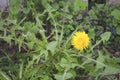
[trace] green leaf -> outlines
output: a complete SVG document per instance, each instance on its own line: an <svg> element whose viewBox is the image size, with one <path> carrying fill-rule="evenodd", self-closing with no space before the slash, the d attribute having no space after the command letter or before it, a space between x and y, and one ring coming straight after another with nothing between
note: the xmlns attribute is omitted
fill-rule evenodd
<svg viewBox="0 0 120 80"><path fill-rule="evenodd" d="M113 67L111 66L107 66L102 74L105 75L115 74L120 73L120 68Z"/></svg>
<svg viewBox="0 0 120 80"><path fill-rule="evenodd" d="M60 63L59 63L61 67L65 68L64 67L70 68L69 67L71 66L67 63L70 63L66 60L68 59L62 58Z"/></svg>
<svg viewBox="0 0 120 80"><path fill-rule="evenodd" d="M21 48L24 42L24 37L22 36L18 37L20 38L15 38L15 44L18 44L19 51L21 51Z"/></svg>
<svg viewBox="0 0 120 80"><path fill-rule="evenodd" d="M103 70L104 67L108 65L105 64L105 59L109 57L110 56L105 55L104 56L102 51L98 51L98 58L95 60L100 63L96 63L95 70L94 74L95 73L96 74L100 73L100 70ZM105 65L98 64L101 63Z"/></svg>
<svg viewBox="0 0 120 80"><path fill-rule="evenodd" d="M40 66L36 66L31 70L30 70L32 74L32 77L36 76L37 72L39 72Z"/></svg>
<svg viewBox="0 0 120 80"><path fill-rule="evenodd" d="M85 2L81 0L75 0L73 6L74 4L74 11L84 10L87 6L87 2Z"/></svg>
<svg viewBox="0 0 120 80"><path fill-rule="evenodd" d="M36 34L39 30L40 29L36 26L33 26L30 31L31 33L35 33Z"/></svg>
<svg viewBox="0 0 120 80"><path fill-rule="evenodd" d="M57 41L53 41L49 43L48 42L47 49L48 50L50 50L53 55L54 55L57 44Z"/></svg>
<svg viewBox="0 0 120 80"><path fill-rule="evenodd" d="M17 20L9 20L8 19L9 23L17 24Z"/></svg>
<svg viewBox="0 0 120 80"><path fill-rule="evenodd" d="M27 33L25 36L27 41L32 41L36 42L37 39L34 33L28 32Z"/></svg>
<svg viewBox="0 0 120 80"><path fill-rule="evenodd" d="M26 14L28 14L30 12L30 8L23 8L23 12Z"/></svg>
<svg viewBox="0 0 120 80"><path fill-rule="evenodd" d="M95 35L95 30L94 29L90 29L88 34L90 38L94 39Z"/></svg>
<svg viewBox="0 0 120 80"><path fill-rule="evenodd" d="M10 10L11 14L15 15L19 13L19 7L12 7Z"/></svg>
<svg viewBox="0 0 120 80"><path fill-rule="evenodd" d="M82 14L79 14L77 18L78 19L82 19L83 18Z"/></svg>
<svg viewBox="0 0 120 80"><path fill-rule="evenodd" d="M23 61L20 65L19 74L19 78L22 79L23 71Z"/></svg>
<svg viewBox="0 0 120 80"><path fill-rule="evenodd" d="M71 78L72 76L73 78L73 74L69 72L62 74L56 74L54 75L56 80L67 80Z"/></svg>
<svg viewBox="0 0 120 80"><path fill-rule="evenodd" d="M50 77L46 75L47 76L44 76L42 80L51 80L51 78Z"/></svg>
<svg viewBox="0 0 120 80"><path fill-rule="evenodd" d="M120 73L120 67L119 62L120 64L120 58L114 58L116 57L111 58L110 56L106 58L105 61L106 66L103 72L102 73L103 75L107 75Z"/></svg>
<svg viewBox="0 0 120 80"><path fill-rule="evenodd" d="M119 34L120 36L120 27L117 27L116 30L117 30L117 34Z"/></svg>
<svg viewBox="0 0 120 80"><path fill-rule="evenodd" d="M103 56L102 52L99 51L98 53L99 55L97 59L95 59L99 62L104 64L105 56ZM104 67L105 66L98 64L100 63L96 63L96 69L99 69Z"/></svg>
<svg viewBox="0 0 120 80"><path fill-rule="evenodd" d="M11 41L13 36L11 35L7 35L9 36L4 37L4 40L11 45Z"/></svg>
<svg viewBox="0 0 120 80"><path fill-rule="evenodd" d="M114 16L115 19L120 20L120 10L115 9L115 10L111 12L111 15Z"/></svg>
<svg viewBox="0 0 120 80"><path fill-rule="evenodd" d="M34 47L35 42L28 42L27 45L29 49L33 49L33 45Z"/></svg>
<svg viewBox="0 0 120 80"><path fill-rule="evenodd" d="M55 10L59 9L59 5L56 3L55 2L52 6Z"/></svg>
<svg viewBox="0 0 120 80"><path fill-rule="evenodd" d="M26 32L30 32L36 34L39 30L38 25L34 25L36 24L30 22L26 22L25 24L24 22L24 31Z"/></svg>
<svg viewBox="0 0 120 80"><path fill-rule="evenodd" d="M106 41L108 41L111 35L111 32L106 32L100 35L101 39L102 37L103 43Z"/></svg>
<svg viewBox="0 0 120 80"><path fill-rule="evenodd" d="M62 75L58 74L56 74L54 75L56 80L61 80L62 79Z"/></svg>
<svg viewBox="0 0 120 80"><path fill-rule="evenodd" d="M68 72L65 74L65 76L64 80L65 80L69 79L73 77L73 74Z"/></svg>

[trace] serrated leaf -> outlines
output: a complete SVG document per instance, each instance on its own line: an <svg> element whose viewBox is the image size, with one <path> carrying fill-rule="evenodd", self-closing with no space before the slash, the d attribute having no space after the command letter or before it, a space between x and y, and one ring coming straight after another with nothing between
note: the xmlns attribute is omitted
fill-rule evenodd
<svg viewBox="0 0 120 80"><path fill-rule="evenodd" d="M53 55L54 55L57 44L57 41L53 41L49 43L48 42L47 49L48 50L50 50Z"/></svg>
<svg viewBox="0 0 120 80"><path fill-rule="evenodd" d="M103 42L108 41L111 35L111 32L106 32L100 35L100 36L103 41Z"/></svg>
<svg viewBox="0 0 120 80"><path fill-rule="evenodd" d="M34 47L35 42L28 42L27 45L29 49L33 49L33 45Z"/></svg>
<svg viewBox="0 0 120 80"><path fill-rule="evenodd" d="M14 39L16 40L16 44L18 44L19 51L21 51L22 44L24 43L24 38L22 37L18 37L20 38Z"/></svg>
<svg viewBox="0 0 120 80"><path fill-rule="evenodd" d="M59 63L61 67L68 67L69 69L68 61L64 58L62 58L60 63Z"/></svg>
<svg viewBox="0 0 120 80"><path fill-rule="evenodd" d="M107 66L102 74L105 75L115 74L120 73L120 69L115 67L109 66Z"/></svg>
<svg viewBox="0 0 120 80"><path fill-rule="evenodd" d="M105 56L103 56L103 55L99 50L98 55L99 55L97 59L95 59L99 62L104 64ZM97 63L96 64L96 69L100 69L100 68L104 67L104 66Z"/></svg>

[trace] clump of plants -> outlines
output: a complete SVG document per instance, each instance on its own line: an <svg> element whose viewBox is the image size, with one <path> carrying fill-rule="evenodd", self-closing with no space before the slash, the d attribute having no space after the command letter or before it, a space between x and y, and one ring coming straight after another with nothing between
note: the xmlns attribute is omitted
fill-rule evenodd
<svg viewBox="0 0 120 80"><path fill-rule="evenodd" d="M120 38L119 31L120 30L119 27L119 16L118 16L120 13L119 8L118 10L118 6L112 6L108 4L95 4L97 5L93 7L88 13L88 15L85 19L84 24L85 22L84 26L85 25L84 29L86 29L89 33L92 38L93 42L94 40L98 40L101 34L105 32L110 32L111 38L110 36L110 40L107 44L106 42L106 47L104 44L103 46L108 48L108 52L109 50L114 56L113 52L114 53L120 50L119 45L120 44L119 39ZM113 50L112 48L117 48ZM116 57L118 56L120 55L116 55ZM114 47L112 46L113 44L114 46Z"/></svg>
<svg viewBox="0 0 120 80"><path fill-rule="evenodd" d="M43 0L34 0L24 1L21 3L18 1L10 0L10 7L9 16L5 18L0 20L1 25L0 26L0 63L0 80L80 80L78 79L87 80L95 80L112 79L117 77L113 75L120 73L119 58L111 57L108 50L106 46L110 41L115 39L110 37L115 37L111 31L107 30L109 24L109 20L103 25L100 25L96 22L102 21L99 13L99 9L101 9L97 7L101 7L104 5L99 5L95 8L97 8L98 12L94 12L94 8L89 12L88 16L83 15L82 11L86 9L87 3L80 0ZM117 15L114 9L109 16L111 17L114 16L114 20L110 20L114 22L113 24L119 25L119 18L117 18L118 14ZM99 26L101 26L103 30L99 29ZM97 31L103 31L99 34ZM19 8L22 4L23 8ZM106 4L106 12L108 7ZM117 34L119 34L119 30L117 30ZM115 10L119 12L118 8ZM101 48L98 47L102 44ZM104 22L100 23L103 24Z"/></svg>

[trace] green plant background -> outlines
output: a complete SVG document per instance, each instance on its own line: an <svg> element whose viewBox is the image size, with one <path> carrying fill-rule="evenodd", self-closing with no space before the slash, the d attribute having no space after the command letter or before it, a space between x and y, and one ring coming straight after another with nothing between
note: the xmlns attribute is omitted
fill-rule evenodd
<svg viewBox="0 0 120 80"><path fill-rule="evenodd" d="M120 73L120 58L112 55L109 50L112 49L112 43L117 43L116 48L119 53L120 35L120 10L118 6L113 7L107 4L97 4L89 11L87 11L87 2L83 2L80 0L28 0L30 1L25 0L22 4L24 8L20 10L21 3L16 0L9 0L10 5L10 9L9 14L7 18L0 18L0 80L104 80L102 79L110 80L114 80L116 74ZM79 51L75 49L71 45L71 39L76 31L85 31L90 36L91 42L87 49L83 51ZM1 12L1 17L3 16L4 12Z"/></svg>

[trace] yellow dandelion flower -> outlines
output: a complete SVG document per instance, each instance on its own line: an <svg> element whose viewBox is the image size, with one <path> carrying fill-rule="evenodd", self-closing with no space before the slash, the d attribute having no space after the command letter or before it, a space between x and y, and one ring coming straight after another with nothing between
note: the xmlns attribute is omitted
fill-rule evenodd
<svg viewBox="0 0 120 80"><path fill-rule="evenodd" d="M76 32L72 38L72 41L71 42L74 47L75 48L79 50L82 50L87 48L89 44L90 40L88 36L89 35L84 32L77 31L79 32Z"/></svg>

